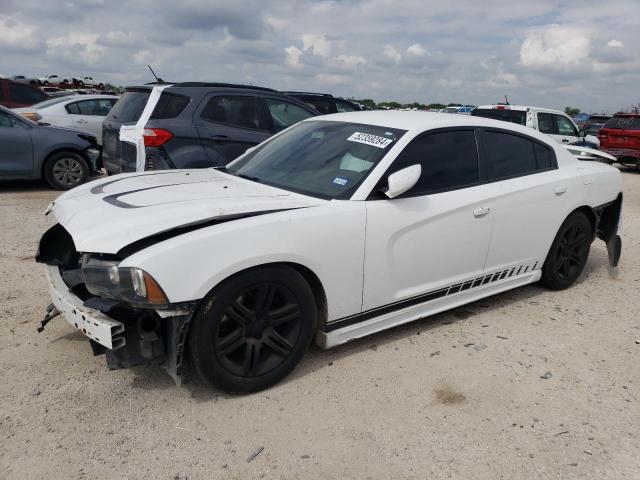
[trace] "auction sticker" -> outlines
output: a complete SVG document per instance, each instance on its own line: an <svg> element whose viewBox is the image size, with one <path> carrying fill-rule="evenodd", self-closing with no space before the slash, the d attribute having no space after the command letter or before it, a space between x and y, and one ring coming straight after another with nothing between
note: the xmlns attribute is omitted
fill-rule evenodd
<svg viewBox="0 0 640 480"><path fill-rule="evenodd" d="M365 144L379 148L383 149L387 147L394 140L380 136L364 133L359 132L355 132L346 140L350 141Z"/></svg>

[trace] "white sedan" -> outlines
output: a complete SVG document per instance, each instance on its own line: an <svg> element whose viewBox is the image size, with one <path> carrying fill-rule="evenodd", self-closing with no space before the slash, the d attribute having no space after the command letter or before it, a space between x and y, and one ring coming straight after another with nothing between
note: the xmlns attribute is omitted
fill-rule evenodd
<svg viewBox="0 0 640 480"><path fill-rule="evenodd" d="M27 107L12 109L17 113L35 122L44 123L62 127L73 127L95 135L100 145L102 144L102 122L119 97L114 95L74 95L70 96L56 97Z"/></svg>
<svg viewBox="0 0 640 480"><path fill-rule="evenodd" d="M52 301L42 326L59 312L90 339L95 354L106 353L109 368L123 368L161 358L168 372L179 382L186 345L198 372L220 389L246 394L273 385L293 369L314 337L321 347L327 348L536 281L553 290L571 286L585 267L591 242L597 237L607 242L611 264L617 265L621 243L617 232L622 200L620 172L607 164L580 160L548 137L529 128L483 118L435 113L378 111L346 113L313 118L297 124L245 153L225 168L124 174L94 181L63 194L49 208L60 222L43 235L36 260L47 265Z"/></svg>

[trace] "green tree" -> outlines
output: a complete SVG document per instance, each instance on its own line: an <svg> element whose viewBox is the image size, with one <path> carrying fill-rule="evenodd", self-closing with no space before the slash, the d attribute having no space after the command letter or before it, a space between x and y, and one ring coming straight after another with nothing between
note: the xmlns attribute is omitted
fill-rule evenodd
<svg viewBox="0 0 640 480"><path fill-rule="evenodd" d="M581 109L574 107L567 106L564 111L565 111L566 114L570 116L574 116L579 114L581 113Z"/></svg>
<svg viewBox="0 0 640 480"><path fill-rule="evenodd" d="M366 99L353 99L353 101L365 106L366 107L371 108L375 108L376 106L374 100L365 98Z"/></svg>

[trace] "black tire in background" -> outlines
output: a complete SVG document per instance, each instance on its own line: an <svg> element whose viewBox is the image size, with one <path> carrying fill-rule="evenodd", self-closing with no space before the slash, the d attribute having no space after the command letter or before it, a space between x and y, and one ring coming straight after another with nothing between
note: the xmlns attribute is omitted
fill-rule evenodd
<svg viewBox="0 0 640 480"><path fill-rule="evenodd" d="M576 211L569 215L560 227L550 249L542 269L542 276L539 283L552 290L559 290L567 288L573 284L582 272L587 261L593 236L591 222L583 212Z"/></svg>
<svg viewBox="0 0 640 480"><path fill-rule="evenodd" d="M203 378L225 392L243 394L259 391L275 384L287 375L298 363L307 349L315 332L317 310L313 293L303 276L293 269L285 266L269 265L241 272L229 278L209 293L203 300L194 318L189 337L189 350L196 369Z"/></svg>
<svg viewBox="0 0 640 480"><path fill-rule="evenodd" d="M51 187L61 190L67 190L75 187L87 181L90 174L89 166L83 157L75 152L67 151L62 151L51 155L45 162L43 168L43 176L45 180Z"/></svg>

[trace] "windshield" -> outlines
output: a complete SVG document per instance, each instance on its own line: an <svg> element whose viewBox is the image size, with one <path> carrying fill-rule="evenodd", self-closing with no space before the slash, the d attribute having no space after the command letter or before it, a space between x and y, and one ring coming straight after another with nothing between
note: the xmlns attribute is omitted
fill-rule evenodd
<svg viewBox="0 0 640 480"><path fill-rule="evenodd" d="M289 190L324 198L348 198L396 142L407 131L384 127L342 122L326 121L306 121L296 125L281 135L265 143L228 166L226 172L259 182Z"/></svg>
<svg viewBox="0 0 640 480"><path fill-rule="evenodd" d="M498 120L505 121L522 125L526 125L526 112L521 110L501 109L496 109L492 108L486 109L476 108L471 113L472 116L476 116Z"/></svg>

